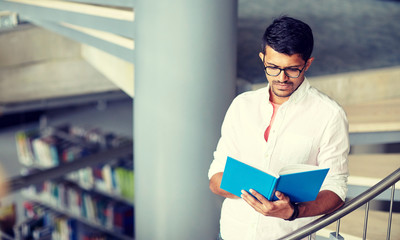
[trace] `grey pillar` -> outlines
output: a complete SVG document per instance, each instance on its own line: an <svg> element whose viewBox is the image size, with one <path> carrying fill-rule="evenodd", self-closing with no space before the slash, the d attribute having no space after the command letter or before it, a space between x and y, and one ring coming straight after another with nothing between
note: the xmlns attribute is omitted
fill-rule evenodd
<svg viewBox="0 0 400 240"><path fill-rule="evenodd" d="M176 240L215 239L218 233L219 211L218 199L209 191L207 173L217 141L220 135L220 127L225 113L235 93L237 4L236 0L203 0L199 1L177 0L162 1L158 0L135 0L135 20L136 26L135 55L134 141L135 183L135 228L137 240Z"/></svg>

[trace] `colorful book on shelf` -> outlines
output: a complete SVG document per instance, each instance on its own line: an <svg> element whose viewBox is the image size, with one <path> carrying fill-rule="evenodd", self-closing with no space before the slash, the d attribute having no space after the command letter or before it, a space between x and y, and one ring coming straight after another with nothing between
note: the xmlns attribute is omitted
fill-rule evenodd
<svg viewBox="0 0 400 240"><path fill-rule="evenodd" d="M40 134L38 130L34 129L34 130L21 131L17 132L16 137L17 154L21 163L27 166L34 164L35 160L33 153L31 141L36 138L39 137Z"/></svg>
<svg viewBox="0 0 400 240"><path fill-rule="evenodd" d="M59 164L59 161L57 147L57 139L51 136L45 136L47 137L43 137L37 138L32 141L33 151L37 160L39 165L46 167L50 167L55 166Z"/></svg>
<svg viewBox="0 0 400 240"><path fill-rule="evenodd" d="M225 190L237 196L241 197L241 190L250 191L248 190L253 189L261 194L271 201L278 200L275 194L276 191L280 191L289 197L292 202L299 202L314 201L330 168L320 168L317 166L302 164L298 164L288 165L281 169L278 174L273 174L267 173L230 157L228 157L226 163L220 187Z"/></svg>

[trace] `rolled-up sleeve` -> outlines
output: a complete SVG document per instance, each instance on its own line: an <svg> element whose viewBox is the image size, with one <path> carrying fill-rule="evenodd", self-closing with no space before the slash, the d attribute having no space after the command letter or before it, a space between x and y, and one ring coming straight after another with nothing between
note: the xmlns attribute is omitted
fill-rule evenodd
<svg viewBox="0 0 400 240"><path fill-rule="evenodd" d="M217 147L213 155L214 158L209 168L208 175L209 180L215 174L219 172L223 172L225 167L227 156L237 157L238 151L237 144L235 140L235 136L236 134L234 120L235 122L235 105L236 101L234 100L228 110L225 116L221 129L221 136L218 142Z"/></svg>
<svg viewBox="0 0 400 240"><path fill-rule="evenodd" d="M330 168L327 176L320 190L329 190L335 193L344 201L346 197L347 191L348 165L348 155L350 147L349 145L348 122L344 111L341 108L330 120L325 130L321 140L318 158L318 163L320 167Z"/></svg>

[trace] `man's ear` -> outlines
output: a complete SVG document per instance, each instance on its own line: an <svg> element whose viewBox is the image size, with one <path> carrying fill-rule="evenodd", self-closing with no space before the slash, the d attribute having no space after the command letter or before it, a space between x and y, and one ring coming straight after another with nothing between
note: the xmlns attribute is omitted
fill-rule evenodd
<svg viewBox="0 0 400 240"><path fill-rule="evenodd" d="M311 65L314 60L314 57L310 57L307 62L306 65L305 70L306 72Z"/></svg>
<svg viewBox="0 0 400 240"><path fill-rule="evenodd" d="M265 56L263 52L259 52L259 56L262 62L263 60L264 62L264 56Z"/></svg>

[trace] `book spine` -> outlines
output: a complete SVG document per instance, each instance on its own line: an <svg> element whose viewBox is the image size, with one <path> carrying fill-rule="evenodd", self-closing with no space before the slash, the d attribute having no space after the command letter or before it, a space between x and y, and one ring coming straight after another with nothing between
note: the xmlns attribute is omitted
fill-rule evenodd
<svg viewBox="0 0 400 240"><path fill-rule="evenodd" d="M275 200L275 192L280 178L278 177L277 179L276 177L272 184L270 194L269 192L268 197L269 195L268 200L271 201Z"/></svg>

